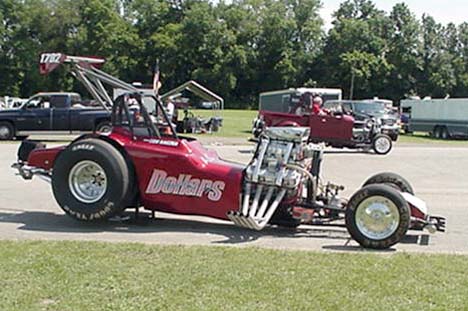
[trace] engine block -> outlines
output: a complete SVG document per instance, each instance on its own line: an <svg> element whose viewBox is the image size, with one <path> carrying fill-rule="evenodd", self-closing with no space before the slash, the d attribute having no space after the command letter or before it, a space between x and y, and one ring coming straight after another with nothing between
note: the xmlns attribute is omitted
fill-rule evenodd
<svg viewBox="0 0 468 311"><path fill-rule="evenodd" d="M239 210L230 212L228 216L235 224L257 230L263 229L269 221L282 201L300 195L302 179L311 177L309 170L311 163L311 159L316 152L322 153L323 146L308 143L309 128L287 127L274 127L266 129L258 144L254 157L245 170L243 190Z"/></svg>

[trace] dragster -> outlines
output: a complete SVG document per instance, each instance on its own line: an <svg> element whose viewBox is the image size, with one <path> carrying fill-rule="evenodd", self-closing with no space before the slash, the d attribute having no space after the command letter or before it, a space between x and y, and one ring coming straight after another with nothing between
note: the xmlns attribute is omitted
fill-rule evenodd
<svg viewBox="0 0 468 311"><path fill-rule="evenodd" d="M215 152L204 148L196 139L177 135L158 97L140 94L134 87L96 68L95 64L102 64L102 59L70 56L56 53L41 55L41 73L48 73L60 65L66 66L73 76L77 77L100 103L112 108L112 132L104 134L98 133L82 135L66 146L47 148L43 143L25 140L19 147L17 162L12 165L25 180L37 176L50 181L55 199L66 214L79 221L103 221L120 214L126 209L142 207L147 210L189 215L201 215L229 221L238 226L254 230L261 230L268 226L296 227L302 224L344 223L351 237L365 248L385 249L401 241L409 230L427 230L432 233L445 230L445 218L430 215L425 202L415 196L412 186L401 176L391 173L380 173L371 177L348 199L339 196L344 186L322 181L320 171L325 149L322 145L309 142L309 128L289 127L267 128L259 138L254 154L249 164L245 166L222 160ZM107 94L104 85L122 88L128 91L113 101ZM149 113L145 104L150 100L155 104L154 112ZM139 110L128 109L137 102Z"/></svg>

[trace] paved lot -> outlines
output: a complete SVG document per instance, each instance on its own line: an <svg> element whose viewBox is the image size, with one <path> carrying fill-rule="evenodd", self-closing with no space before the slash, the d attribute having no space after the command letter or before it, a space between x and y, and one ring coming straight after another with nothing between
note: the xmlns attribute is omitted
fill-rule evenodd
<svg viewBox="0 0 468 311"><path fill-rule="evenodd" d="M55 239L125 241L168 244L197 244L251 246L313 250L342 251L362 251L349 237L344 228L317 227L302 226L297 230L290 230L270 228L259 233L235 227L229 223L201 217L183 217L157 213L157 219L153 220L142 217L138 222L111 223L98 225L79 223L72 220L63 214L53 198L49 185L41 180L25 181L14 175L14 171L8 167L16 158L17 143L0 143L0 239ZM468 253L468 148L427 145L397 145L390 155L385 157L348 151L331 151L326 156L323 169L324 178L347 186L346 195L352 194L368 176L380 171L393 171L401 174L411 181L419 196L427 202L432 213L446 216L448 220L448 232L444 234L429 235L421 232L411 232L403 243L398 244L392 251ZM246 145L226 146L210 143L208 147L216 149L224 158L245 163L250 159L252 146Z"/></svg>

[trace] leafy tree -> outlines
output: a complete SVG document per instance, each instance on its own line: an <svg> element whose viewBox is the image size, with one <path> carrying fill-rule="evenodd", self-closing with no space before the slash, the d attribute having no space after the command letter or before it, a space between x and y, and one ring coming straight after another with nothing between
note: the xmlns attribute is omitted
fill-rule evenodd
<svg viewBox="0 0 468 311"><path fill-rule="evenodd" d="M422 26L423 48L422 52L423 66L419 81L419 92L425 95L430 95L436 97L443 97L448 94L450 94L456 83L455 71L450 62L451 58L450 53L445 50L444 42L441 36L443 32L443 26L435 21L431 16L424 15L422 21Z"/></svg>
<svg viewBox="0 0 468 311"><path fill-rule="evenodd" d="M390 14L391 28L388 39L388 49L386 55L388 61L392 66L385 96L398 101L402 96L415 94L417 91L417 79L419 71L422 69L422 62L420 56L421 49L420 34L420 25L414 14L411 12L405 3L395 4Z"/></svg>
<svg viewBox="0 0 468 311"><path fill-rule="evenodd" d="M385 39L389 22L388 18L382 11L378 10L372 2L367 0L349 0L342 3L334 15L333 28L329 31L319 66L322 77L320 81L322 85L342 87L346 95L350 95L348 86L354 81L353 96L359 98L380 95L376 90L380 85L384 84L390 67L385 58L387 43Z"/></svg>

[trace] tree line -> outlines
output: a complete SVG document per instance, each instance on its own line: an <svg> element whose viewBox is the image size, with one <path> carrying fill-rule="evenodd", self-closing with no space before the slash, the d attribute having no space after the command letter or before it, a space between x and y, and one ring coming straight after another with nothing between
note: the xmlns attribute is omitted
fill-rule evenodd
<svg viewBox="0 0 468 311"><path fill-rule="evenodd" d="M327 31L319 14L321 0L239 0L214 2L206 0L1 0L0 8L0 94L26 97L38 91L82 90L78 84L62 70L57 70L47 77L39 76L38 61L41 52L61 52L72 55L90 55L101 56L107 59L104 69L126 81L151 82L155 61L159 59L164 92L190 79L197 80L225 98L228 107L255 107L259 92L298 86L342 88L345 97L366 98L377 96L397 100L411 95L442 97L468 97L468 23L443 25L427 15L417 17L404 3L396 4L390 12L379 10L371 0L348 0L343 2L334 14L331 28Z"/></svg>

